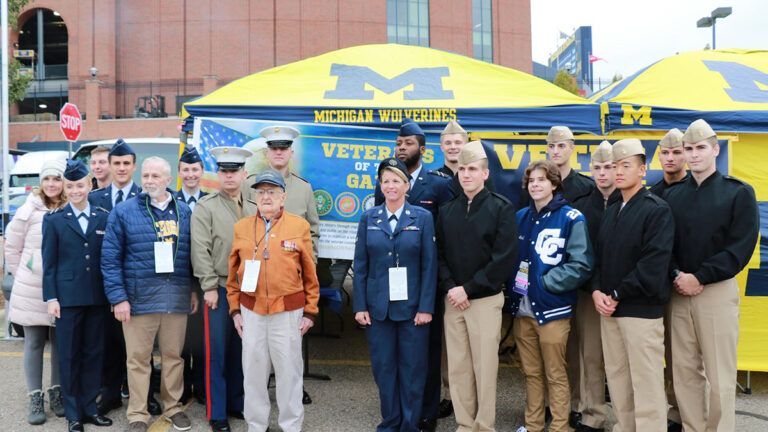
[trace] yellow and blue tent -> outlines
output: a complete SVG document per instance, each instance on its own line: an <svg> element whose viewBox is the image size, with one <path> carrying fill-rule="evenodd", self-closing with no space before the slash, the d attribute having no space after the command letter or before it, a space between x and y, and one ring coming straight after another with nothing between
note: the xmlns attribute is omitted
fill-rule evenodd
<svg viewBox="0 0 768 432"><path fill-rule="evenodd" d="M375 44L345 48L270 69L236 80L209 94L185 104L183 109L193 117L218 117L364 126L393 127L399 124L403 117L410 117L425 128L442 128L449 120L458 119L465 128L475 131L512 131L527 132L546 131L554 124L564 124L579 132L600 133L599 106L543 80L523 72L437 49L395 44ZM191 121L185 120L185 129L191 128Z"/></svg>
<svg viewBox="0 0 768 432"><path fill-rule="evenodd" d="M684 130L694 119L703 118L718 132L768 132L768 51L760 51L737 49L691 51L662 59L593 95L590 100L601 104L604 133L622 130L666 130L676 127Z"/></svg>

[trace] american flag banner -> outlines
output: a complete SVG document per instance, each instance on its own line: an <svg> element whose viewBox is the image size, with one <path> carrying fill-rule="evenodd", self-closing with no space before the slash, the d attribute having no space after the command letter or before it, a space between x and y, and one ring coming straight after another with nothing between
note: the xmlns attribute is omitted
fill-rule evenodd
<svg viewBox="0 0 768 432"><path fill-rule="evenodd" d="M206 120L202 120L200 130L200 153L206 171L217 173L217 165L211 154L210 150L215 147L228 146L234 146L241 147L253 138L243 133L220 124L214 121Z"/></svg>

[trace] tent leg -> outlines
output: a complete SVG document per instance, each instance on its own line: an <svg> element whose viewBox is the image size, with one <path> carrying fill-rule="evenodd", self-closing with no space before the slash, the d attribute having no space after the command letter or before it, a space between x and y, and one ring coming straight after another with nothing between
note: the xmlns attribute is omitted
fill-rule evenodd
<svg viewBox="0 0 768 432"><path fill-rule="evenodd" d="M751 371L746 371L746 386L742 386L741 384L737 382L737 386L742 392L743 393L747 395L751 395L752 394L751 387Z"/></svg>

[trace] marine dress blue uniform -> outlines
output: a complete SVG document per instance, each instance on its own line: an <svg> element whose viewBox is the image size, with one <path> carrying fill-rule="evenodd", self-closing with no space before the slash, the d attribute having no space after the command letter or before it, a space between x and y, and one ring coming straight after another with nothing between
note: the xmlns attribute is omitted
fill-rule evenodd
<svg viewBox="0 0 768 432"><path fill-rule="evenodd" d="M362 215L358 228L354 261L355 274L354 283L354 312L368 311L372 322L366 332L374 377L380 392L382 419L376 431L418 431L422 400L426 377L429 331L429 325L415 326L414 321L417 312L434 314L437 271L437 253L434 238L434 225L430 212L405 201L393 231L390 226L388 212L385 204L371 208ZM407 300L390 301L389 271L395 267L405 267L407 274Z"/></svg>

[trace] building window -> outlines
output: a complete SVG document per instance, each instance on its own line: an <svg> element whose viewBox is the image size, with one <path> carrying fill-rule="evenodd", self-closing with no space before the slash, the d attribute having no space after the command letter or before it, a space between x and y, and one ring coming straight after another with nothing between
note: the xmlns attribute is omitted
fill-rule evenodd
<svg viewBox="0 0 768 432"><path fill-rule="evenodd" d="M472 0L473 30L473 58L488 62L493 62L492 29L491 6L491 0Z"/></svg>
<svg viewBox="0 0 768 432"><path fill-rule="evenodd" d="M429 11L428 0L387 0L387 41L391 43L396 43L421 46L429 46Z"/></svg>

